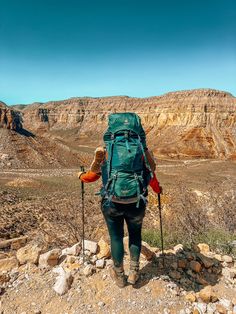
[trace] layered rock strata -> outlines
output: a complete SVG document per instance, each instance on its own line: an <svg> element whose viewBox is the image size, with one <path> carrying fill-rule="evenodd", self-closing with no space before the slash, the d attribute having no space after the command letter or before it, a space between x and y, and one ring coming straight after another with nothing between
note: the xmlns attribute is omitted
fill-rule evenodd
<svg viewBox="0 0 236 314"><path fill-rule="evenodd" d="M25 124L26 128L64 138L69 141L71 140L75 143L91 146L95 146L102 143L102 135L107 126L107 117L110 113L119 112L135 112L140 115L144 127L146 132L149 145L159 157L190 158L211 158L232 159L236 159L236 98L227 92L209 89L201 89L199 90L194 90L174 92L168 93L162 96L146 98L131 98L126 96L116 97L90 98L86 97L82 98L72 98L68 100L44 103L35 103L26 107L23 111ZM68 132L73 129L72 133Z"/></svg>

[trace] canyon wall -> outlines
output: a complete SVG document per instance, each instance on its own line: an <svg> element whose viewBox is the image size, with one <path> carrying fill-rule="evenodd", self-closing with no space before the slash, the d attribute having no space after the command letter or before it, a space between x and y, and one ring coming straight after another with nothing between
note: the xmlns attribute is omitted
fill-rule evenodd
<svg viewBox="0 0 236 314"><path fill-rule="evenodd" d="M0 103L0 128L5 128L17 131L21 129L22 127L21 118L18 112L7 107L5 103L1 102Z"/></svg>
<svg viewBox="0 0 236 314"><path fill-rule="evenodd" d="M102 143L102 135L107 126L107 115L116 112L136 112L140 116L147 135L148 144L157 156L172 158L209 158L236 159L236 98L227 92L209 89L192 90L167 93L163 96L144 98L133 98L125 96L94 98L85 97L81 98L73 98L62 101L53 101L45 103L35 103L24 108L23 112L24 127L32 131L63 138L67 141L82 145L95 146Z"/></svg>

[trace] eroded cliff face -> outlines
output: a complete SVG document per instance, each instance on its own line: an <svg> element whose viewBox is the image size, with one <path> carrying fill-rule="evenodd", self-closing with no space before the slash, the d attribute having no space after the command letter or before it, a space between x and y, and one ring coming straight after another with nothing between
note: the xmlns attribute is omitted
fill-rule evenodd
<svg viewBox="0 0 236 314"><path fill-rule="evenodd" d="M2 102L0 102L0 128L5 128L17 131L18 129L19 131L22 127L21 120L19 113L17 111L13 110L6 106L6 104Z"/></svg>
<svg viewBox="0 0 236 314"><path fill-rule="evenodd" d="M154 151L157 156L162 157L185 158L213 158L236 159L236 98L228 93L220 91L207 89L201 89L168 93L162 96L146 98L114 97L92 98L72 98L64 101L50 102L43 104L39 103L35 103L26 107L23 112L24 124L25 128L38 132L63 138L74 143L91 146L95 146L102 143L102 135L107 126L107 118L108 114L116 112L136 112L140 116L147 135L148 144Z"/></svg>

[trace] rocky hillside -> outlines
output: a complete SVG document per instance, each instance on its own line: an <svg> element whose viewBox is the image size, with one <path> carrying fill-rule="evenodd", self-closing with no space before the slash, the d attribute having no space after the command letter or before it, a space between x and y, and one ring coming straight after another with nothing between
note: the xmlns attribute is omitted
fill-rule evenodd
<svg viewBox="0 0 236 314"><path fill-rule="evenodd" d="M199 89L186 91L172 92L159 97L141 98L131 98L126 96L118 97L88 98L72 98L68 100L44 103L35 103L22 109L23 118L26 127L31 130L52 136L56 138L64 139L69 144L76 146L80 145L95 146L102 141L102 136L107 124L107 117L109 113L129 111L138 113L142 119L143 124L146 131L149 144L158 157L187 158L205 158L236 159L236 98L232 95L226 92L209 89Z"/></svg>
<svg viewBox="0 0 236 314"><path fill-rule="evenodd" d="M21 117L18 111L13 110L6 106L6 104L0 101L0 128L5 128L13 130L18 130L22 129Z"/></svg>

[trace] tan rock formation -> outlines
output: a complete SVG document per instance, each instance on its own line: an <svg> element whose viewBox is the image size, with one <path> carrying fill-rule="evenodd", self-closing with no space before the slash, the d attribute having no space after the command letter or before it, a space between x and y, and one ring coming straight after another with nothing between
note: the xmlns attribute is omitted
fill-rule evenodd
<svg viewBox="0 0 236 314"><path fill-rule="evenodd" d="M24 116L24 120L26 128L36 131L50 131L50 134L57 137L63 137L72 142L78 144L91 146L95 146L102 142L102 135L107 125L106 121L109 113L131 111L139 114L147 134L149 144L157 156L162 157L189 158L211 158L236 159L236 98L229 93L210 89L201 89L168 93L162 96L146 98L115 97L93 98L72 98L64 101L50 102L44 104L36 103L28 106L23 110Z"/></svg>
<svg viewBox="0 0 236 314"><path fill-rule="evenodd" d="M0 127L1 127L17 131L18 129L19 131L22 127L21 119L19 114L17 111L13 110L8 107L2 102L0 102Z"/></svg>

